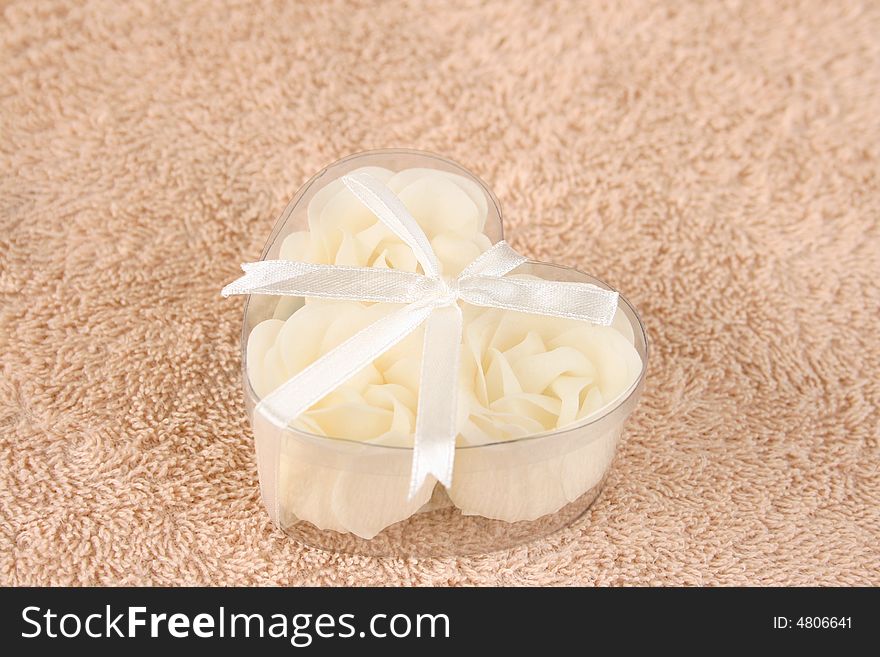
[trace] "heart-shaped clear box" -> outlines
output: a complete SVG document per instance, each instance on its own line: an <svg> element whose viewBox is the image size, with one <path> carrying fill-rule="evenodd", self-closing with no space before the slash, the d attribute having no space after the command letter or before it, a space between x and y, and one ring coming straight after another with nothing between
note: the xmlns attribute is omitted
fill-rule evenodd
<svg viewBox="0 0 880 657"><path fill-rule="evenodd" d="M631 341L642 362L641 374L620 396L582 422L559 429L501 442L456 448L452 489L426 487L412 502L407 497L413 449L313 434L292 428L278 429L261 414L248 374L248 335L258 323L275 315L282 299L293 312L290 297L251 295L246 299L241 344L245 399L254 434L262 499L269 514L284 532L305 544L327 550L383 556L446 556L489 552L512 547L561 529L583 516L602 490L626 420L636 405L644 383L649 345L637 310L621 295L615 327ZM414 150L393 149L363 152L344 158L319 172L300 189L279 218L261 255L261 260L277 258L284 238L292 232L308 230L308 206L317 193L345 174L363 167L381 167L395 172L415 168L435 169L465 177L486 196L487 218L484 231L493 243L503 239L501 206L486 184L467 169L441 156ZM610 289L603 281L569 267L529 261L515 271L550 280L584 282Z"/></svg>

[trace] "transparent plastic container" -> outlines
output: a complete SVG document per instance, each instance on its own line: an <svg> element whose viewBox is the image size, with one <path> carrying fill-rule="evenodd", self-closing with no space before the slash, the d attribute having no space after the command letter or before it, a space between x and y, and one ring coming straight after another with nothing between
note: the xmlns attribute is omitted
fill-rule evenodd
<svg viewBox="0 0 880 657"><path fill-rule="evenodd" d="M248 378L247 341L252 328L272 316L283 297L252 295L246 300L242 336L243 381L247 407L254 433L262 498L269 514L286 534L308 545L328 550L383 556L440 556L492 552L527 542L569 525L586 511L601 492L626 420L636 405L644 382L648 351L646 335L636 309L621 295L615 326L631 340L644 365L637 379L597 416L559 430L492 444L456 448L453 483L449 492L441 484L425 488L420 496L409 502L407 497L413 449L317 435L290 428L278 429L256 410L259 400ZM502 239L501 212L496 198L481 180L455 163L433 154L406 150L383 150L356 154L331 165L312 178L290 202L271 233L260 259L277 258L282 240L290 233L308 228L307 209L310 201L327 183L363 166L377 166L397 171L417 166L448 171L471 179L485 196L488 217L484 231L494 243ZM609 289L606 283L572 268L529 261L514 272L532 274L548 280L586 282ZM386 527L376 535L368 528L378 525Z"/></svg>

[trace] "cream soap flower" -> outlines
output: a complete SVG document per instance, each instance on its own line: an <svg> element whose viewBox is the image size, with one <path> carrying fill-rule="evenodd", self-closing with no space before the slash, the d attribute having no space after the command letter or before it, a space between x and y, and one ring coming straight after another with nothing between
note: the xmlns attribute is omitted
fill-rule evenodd
<svg viewBox="0 0 880 657"><path fill-rule="evenodd" d="M512 439L562 428L576 421L583 421L612 402L628 389L641 373L642 362L633 345L632 329L619 310L611 327L599 326L562 318L534 315L496 309L465 306L463 389L470 393L470 419L461 432L462 444L482 444Z"/></svg>
<svg viewBox="0 0 880 657"><path fill-rule="evenodd" d="M619 315L612 327L597 327L569 320L466 306L459 389L459 446L495 443L551 431L584 420L613 402L637 380L642 364L634 348L626 319ZM586 444L563 445L551 450L534 442L512 443L503 457L495 447L490 450L459 450L450 498L464 513L511 521L530 520L555 511L596 485L613 457L617 434L613 431ZM386 527L413 514L431 498L428 486L411 502L407 502L409 451L388 457L400 459L397 476L327 467L318 446L290 441L280 460L282 509L321 528L351 532L368 539ZM296 421L293 427L310 433L382 445L412 446L423 334L420 329L316 404ZM392 310L392 305L311 300L285 321L268 319L255 327L248 342L249 377L261 398L356 332Z"/></svg>
<svg viewBox="0 0 880 657"><path fill-rule="evenodd" d="M476 445L509 441L585 423L621 398L638 379L643 365L633 345L632 328L619 310L611 327L595 326L572 320L488 309L466 312L462 389L469 392L470 414L460 430L459 445ZM463 512L511 522L534 519L555 512L599 483L612 459L620 429L619 425L587 443L563 438L531 439L487 449L465 449L457 451L454 482L448 493L454 504ZM557 446L548 446L547 439L560 441Z"/></svg>
<svg viewBox="0 0 880 657"><path fill-rule="evenodd" d="M364 167L356 171L370 174L388 186L404 204L425 232L441 263L444 275L454 276L481 253L491 247L491 241L483 232L488 212L487 198L477 184L463 176L439 170L422 168L407 169L396 173L379 167ZM394 268L406 271L417 271L418 264L410 248L388 229L337 179L328 184L313 197L308 208L309 230L291 233L282 242L280 258L316 263Z"/></svg>
<svg viewBox="0 0 880 657"><path fill-rule="evenodd" d="M382 167L362 167L351 173L363 172L374 176L391 189L404 204L425 232L441 264L443 275L455 276L481 253L492 246L491 240L483 232L488 214L488 203L485 195L477 184L465 177L438 169L412 168L395 173ZM412 250L378 220L344 185L340 179L336 179L317 192L308 205L308 230L294 232L283 239L278 258L320 264L381 267L408 271L421 270ZM295 297L282 297L277 304L274 318L285 319L301 305L302 300Z"/></svg>
<svg viewBox="0 0 880 657"><path fill-rule="evenodd" d="M400 462L382 464L385 472L373 473L341 467L332 460L332 448L301 441L285 440L279 456L279 499L283 522L291 522L296 518L308 521L320 528L351 532L364 538L370 538L386 527L415 513L431 496L431 487L426 487L411 501L407 501L411 452L402 450L391 457ZM292 427L314 434L388 446L411 446L414 429L423 330L417 330L299 417ZM248 373L254 392L263 397L349 337L393 310L395 306L312 299L284 321L270 318L254 327L248 341ZM387 475L387 469L397 467L397 476Z"/></svg>

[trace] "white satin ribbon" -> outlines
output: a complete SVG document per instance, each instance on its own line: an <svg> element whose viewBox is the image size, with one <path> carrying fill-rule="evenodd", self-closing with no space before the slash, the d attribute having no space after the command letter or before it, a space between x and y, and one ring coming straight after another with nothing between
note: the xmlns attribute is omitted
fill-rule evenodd
<svg viewBox="0 0 880 657"><path fill-rule="evenodd" d="M618 293L589 284L503 277L527 260L502 240L474 260L454 279L440 276L441 267L427 237L401 201L383 183L367 173L355 173L342 177L343 184L386 226L412 249L425 274L388 269L317 264L282 260L262 261L241 265L246 274L223 289L223 296L242 294L282 295L403 304L401 308L369 325L321 357L260 401L256 409L282 430L306 410L425 323L424 339L409 496L413 497L431 474L447 488L451 486L457 429L459 350L462 333L462 315L458 300L481 306L580 320L610 326L618 305Z"/></svg>

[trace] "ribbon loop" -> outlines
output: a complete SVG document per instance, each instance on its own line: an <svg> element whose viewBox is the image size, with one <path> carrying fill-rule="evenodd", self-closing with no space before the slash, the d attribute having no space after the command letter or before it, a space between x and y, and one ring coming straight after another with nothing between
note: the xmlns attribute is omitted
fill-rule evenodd
<svg viewBox="0 0 880 657"><path fill-rule="evenodd" d="M431 288L430 281L423 276L415 273L392 269L315 264L283 260L267 260L242 265L245 275L225 287L221 293L224 297L239 294L260 294L326 298L344 300L393 303L410 303L423 299Z"/></svg>
<svg viewBox="0 0 880 657"><path fill-rule="evenodd" d="M618 293L585 283L564 282L529 279L474 276L462 281L460 295L462 300L474 305L506 309L520 312L545 315L580 320L602 325L610 325L617 307Z"/></svg>
<svg viewBox="0 0 880 657"><path fill-rule="evenodd" d="M481 254L464 269L458 278L463 279L477 275L501 277L528 261L526 257L516 252L507 242L502 240Z"/></svg>
<svg viewBox="0 0 880 657"><path fill-rule="evenodd" d="M502 240L476 258L456 279L441 278L442 267L425 233L400 200L387 187L371 175L361 172L343 176L342 182L374 215L412 249L425 274L387 269L317 264L280 260L263 261L242 265L245 275L223 288L222 295L251 294L283 295L404 304L329 351L260 401L256 410L281 429L425 323L423 348L409 497L417 493L430 475L447 487L451 486L457 428L458 377L463 320L459 300L476 305L573 319L610 326L617 308L619 293L588 284L504 276L528 260Z"/></svg>

